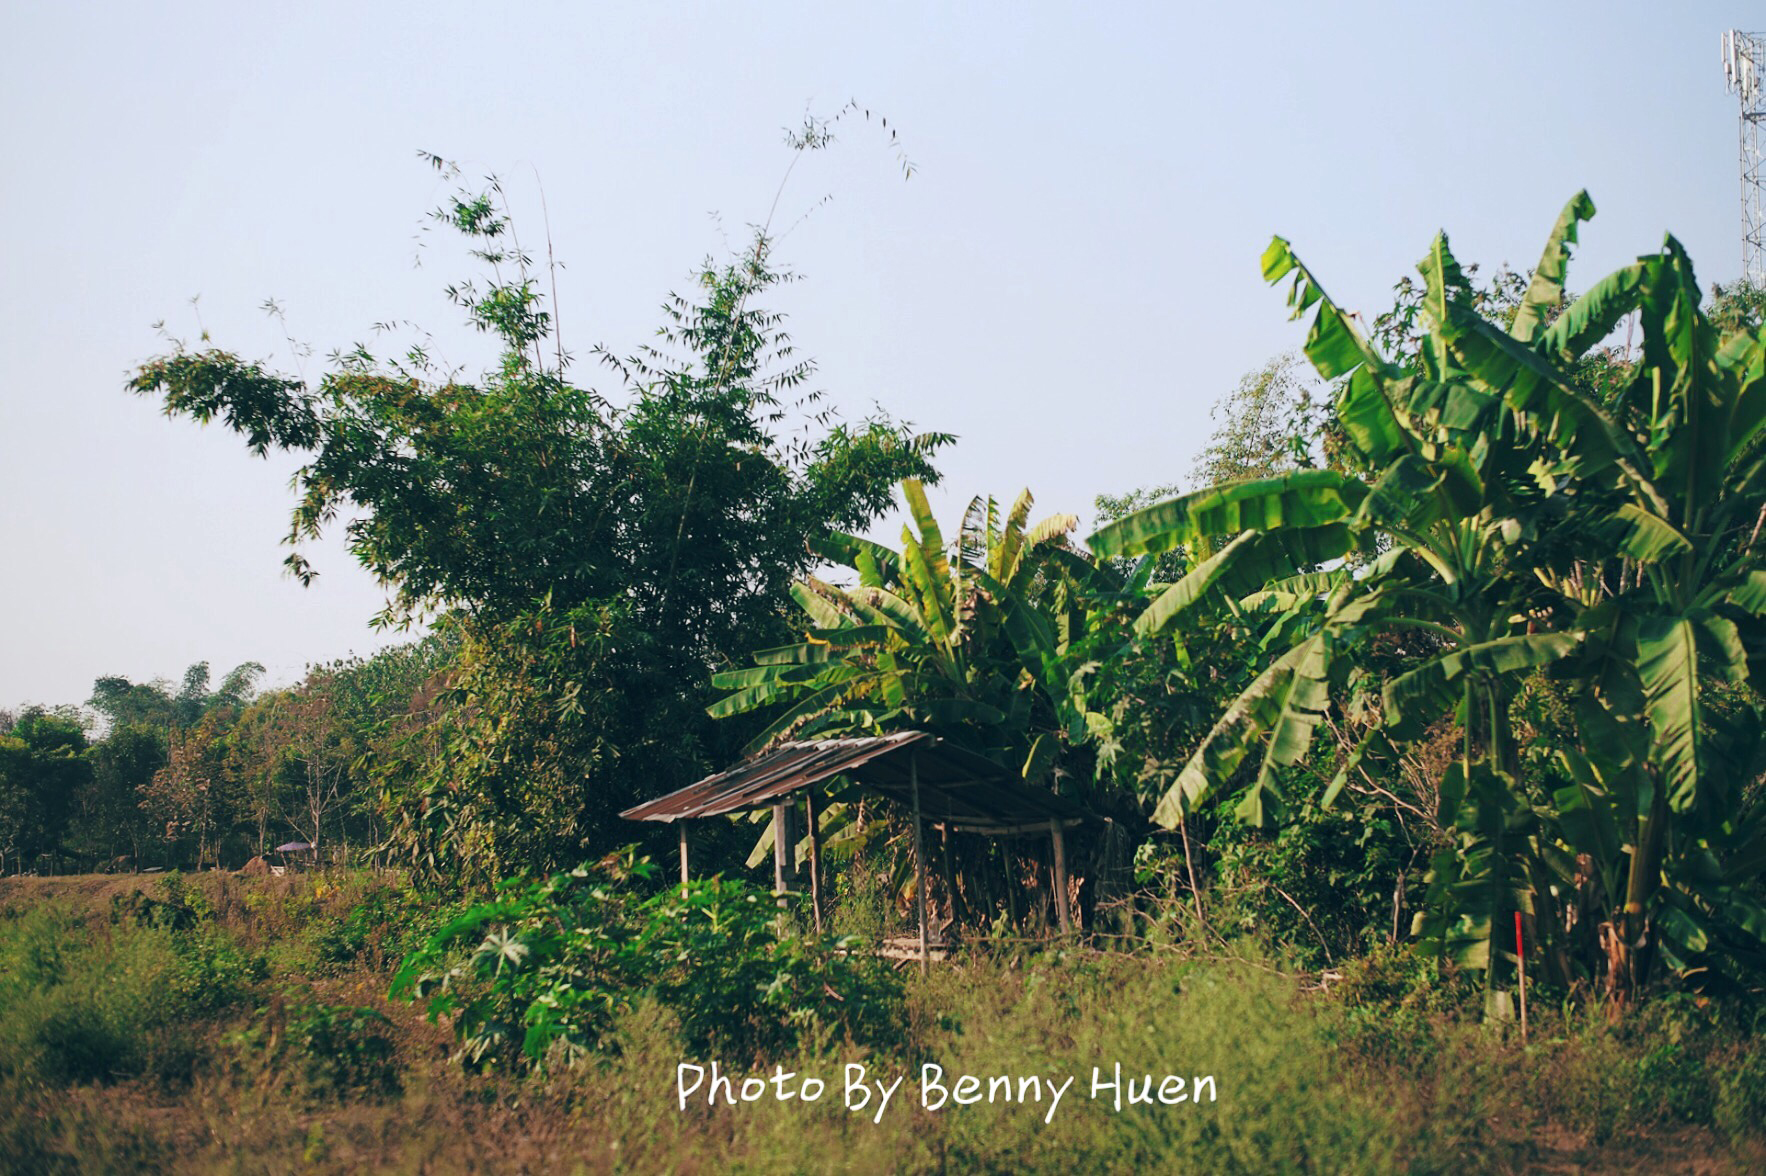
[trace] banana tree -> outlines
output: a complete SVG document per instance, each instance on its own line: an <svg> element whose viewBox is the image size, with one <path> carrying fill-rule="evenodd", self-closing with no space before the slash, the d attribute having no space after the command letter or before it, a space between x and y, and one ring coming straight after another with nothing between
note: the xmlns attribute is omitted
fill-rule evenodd
<svg viewBox="0 0 1766 1176"><path fill-rule="evenodd" d="M1628 865L1620 941L1642 943L1659 912L1666 827L1673 816L1724 808L1735 789L1698 801L1717 754L1698 712L1699 685L1712 671L1733 682L1745 678L1758 593L1734 526L1759 508L1758 467L1718 474L1749 448L1761 416L1759 340L1720 347L1698 324L1697 295L1677 244L1612 276L1565 311L1562 285L1577 227L1594 209L1580 193L1558 219L1513 323L1506 329L1483 319L1443 235L1420 265L1428 330L1414 360L1402 366L1381 356L1279 237L1263 258L1270 281L1293 277L1289 301L1297 316L1315 309L1305 354L1335 389L1343 468L1221 486L1153 507L1103 529L1090 542L1101 556L1151 552L1225 535L1231 539L1153 602L1137 623L1150 632L1206 621L1256 600L1287 602L1281 622L1263 629L1269 665L1229 707L1161 800L1154 818L1168 825L1255 765L1240 812L1261 819L1289 770L1309 759L1314 730L1365 681L1372 638L1401 634L1406 665L1358 708L1371 719L1324 792L1328 802L1363 761L1450 716L1462 730L1461 757L1440 782L1440 823L1453 842L1432 864L1430 903L1416 930L1494 982L1500 959L1494 936L1507 911L1526 911L1547 935L1566 925L1566 829L1553 805L1535 803L1521 776L1510 706L1527 676L1603 667L1604 677L1584 680L1585 712L1608 719L1579 750L1584 809L1607 803L1621 778L1634 795L1612 812L1636 823L1612 844ZM1642 309L1646 358L1622 405L1602 405L1579 378L1578 363L1632 309ZM1590 545L1630 562L1629 597L1617 589ZM1729 887L1722 907L1744 925L1755 920ZM1701 826L1682 820L1681 839L1709 849Z"/></svg>
<svg viewBox="0 0 1766 1176"><path fill-rule="evenodd" d="M1030 525L1031 495L1026 491L1003 517L991 499L976 498L967 509L954 552L949 548L918 481L902 484L911 520L898 551L856 536L835 535L819 544L819 553L852 569L859 582L843 587L807 576L792 587L807 624L804 641L755 653L756 667L718 674L713 684L731 692L709 709L715 718L783 704L784 709L750 744L753 751L783 737L867 733L906 728L934 731L992 758L1028 779L1041 779L1052 766L1053 746L1064 734L1085 735L1083 674L1066 658L1075 624L1063 582L1074 575L1107 576L1064 545L1077 522L1073 515L1057 515Z"/></svg>
<svg viewBox="0 0 1766 1176"><path fill-rule="evenodd" d="M1580 609L1576 626L1587 635L1578 717L1591 738L1558 754L1564 783L1555 797L1562 843L1593 863L1605 917L1593 925L1611 992L1622 1000L1647 982L1658 958L1679 973L1743 983L1766 962L1766 917L1757 883L1766 864L1766 826L1757 789L1762 774L1760 673L1766 648L1766 560L1757 544L1766 509L1766 459L1759 450L1766 413L1766 342L1757 328L1721 335L1704 312L1690 260L1671 236L1663 249L1607 279L1567 316L1560 337L1596 335L1634 308L1643 332L1643 351L1614 397L1614 413L1646 452L1635 477L1625 478L1588 530L1607 550L1577 562L1556 587Z"/></svg>
<svg viewBox="0 0 1766 1176"><path fill-rule="evenodd" d="M1129 585L1068 545L1077 518L1061 513L1031 524L1032 497L1026 490L1005 513L993 499L976 497L965 512L955 544L948 543L917 481L902 484L910 518L898 550L852 535L834 535L819 545L819 554L850 569L858 581L842 587L808 576L792 589L807 623L802 642L755 653L755 667L718 674L713 684L730 692L709 710L715 718L775 707L777 715L749 747L755 751L778 739L926 730L976 751L1030 783L1076 792L1091 786L1090 741L1103 721L1088 702L1088 683L1106 647ZM955 871L973 882L971 892L989 893L992 849L978 843L959 855ZM831 842L856 831L857 807L825 809L821 831ZM756 860L771 844L769 832L755 849Z"/></svg>

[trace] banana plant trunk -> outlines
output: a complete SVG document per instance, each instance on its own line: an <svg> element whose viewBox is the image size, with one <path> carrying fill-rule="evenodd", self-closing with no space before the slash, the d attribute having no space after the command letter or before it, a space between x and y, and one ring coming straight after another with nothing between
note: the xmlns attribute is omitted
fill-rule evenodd
<svg viewBox="0 0 1766 1176"><path fill-rule="evenodd" d="M1664 831L1669 814L1663 782L1651 770L1652 796L1648 812L1638 817L1637 842L1632 853L1626 883L1625 901L1616 927L1606 935L1608 995L1615 1013L1631 1007L1646 985L1655 954L1651 933L1650 907L1660 881Z"/></svg>

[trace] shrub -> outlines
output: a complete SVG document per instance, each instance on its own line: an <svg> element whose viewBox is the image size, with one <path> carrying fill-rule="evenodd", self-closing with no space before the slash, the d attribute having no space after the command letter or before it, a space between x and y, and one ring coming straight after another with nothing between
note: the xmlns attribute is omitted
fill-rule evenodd
<svg viewBox="0 0 1766 1176"><path fill-rule="evenodd" d="M474 908L436 934L401 966L392 986L394 995L427 1000L431 1019L451 1015L463 1058L473 1064L577 1058L589 1051L618 1049L610 1033L616 1017L642 996L651 996L678 1016L686 1047L735 1059L769 1057L810 1042L840 1038L874 1048L898 1041L902 990L890 972L853 950L856 940L781 934L775 897L747 884L712 877L644 899L636 885L654 874L654 864L628 849L588 867L542 880L505 883L500 899ZM478 941L462 959L460 950L476 936Z"/></svg>
<svg viewBox="0 0 1766 1176"><path fill-rule="evenodd" d="M1379 1012L1403 1010L1433 1013L1476 1015L1481 1011L1481 992L1475 977L1440 956L1421 951L1409 944L1381 944L1362 957L1345 961L1340 970L1341 979L1333 991L1345 1006Z"/></svg>
<svg viewBox="0 0 1766 1176"><path fill-rule="evenodd" d="M1733 1140L1766 1137L1766 1043L1756 1038L1747 1049L1740 1052L1716 1079L1716 1096L1711 1118L1714 1124Z"/></svg>
<svg viewBox="0 0 1766 1176"><path fill-rule="evenodd" d="M412 891L372 885L338 917L319 920L312 939L320 961L335 965L362 963L377 968L408 955L420 946L432 921L433 904Z"/></svg>
<svg viewBox="0 0 1766 1176"><path fill-rule="evenodd" d="M859 949L858 937L779 934L780 911L774 896L742 882L713 878L685 888L671 887L643 906L643 929L631 945L630 960L637 965L648 959L656 973L649 990L681 1017L684 1043L689 1050L737 1058L770 1058L817 1040L842 1039L877 1049L900 1045L903 1007L901 986L892 973Z"/></svg>
<svg viewBox="0 0 1766 1176"><path fill-rule="evenodd" d="M178 931L188 930L196 925L198 915L192 907L180 900L156 900L138 889L127 895L112 895L109 916L110 924Z"/></svg>
<svg viewBox="0 0 1766 1176"><path fill-rule="evenodd" d="M201 1053L201 1037L194 1024L243 1000L267 974L262 957L246 952L213 925L181 932L124 918L115 925L93 924L52 903L0 927L0 1077L56 1087L146 1074L167 1083L187 1081Z"/></svg>
<svg viewBox="0 0 1766 1176"><path fill-rule="evenodd" d="M184 1013L215 1013L239 1003L269 976L268 963L261 954L244 950L231 937L216 929L206 928L169 937L178 964L169 979L172 995L177 999Z"/></svg>
<svg viewBox="0 0 1766 1176"><path fill-rule="evenodd" d="M291 1085L311 1099L334 1099L352 1096L380 1099L401 1093L402 1085L387 1017L372 1007L331 1004L295 987L263 1009L250 1027L230 1035L226 1043L239 1051L241 1061L249 1060L273 1076L272 1082Z"/></svg>

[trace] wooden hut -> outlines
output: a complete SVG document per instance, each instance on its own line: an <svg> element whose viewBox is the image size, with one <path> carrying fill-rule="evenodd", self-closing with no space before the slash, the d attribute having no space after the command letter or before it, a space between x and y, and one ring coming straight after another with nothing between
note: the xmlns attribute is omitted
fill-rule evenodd
<svg viewBox="0 0 1766 1176"><path fill-rule="evenodd" d="M1054 901L1062 932L1073 927L1066 876L1065 831L1085 821L1085 812L1071 800L1023 782L990 760L924 732L908 731L885 736L777 743L732 768L623 812L626 819L677 823L679 831L681 881L689 879L688 821L773 808L776 883L783 890L791 808L801 793L808 835L812 910L819 930L823 915L821 853L817 815L826 782L844 775L862 795L885 796L905 806L912 814L919 960L924 971L930 958L924 832L926 823L948 831L1000 836L1047 835L1051 840Z"/></svg>

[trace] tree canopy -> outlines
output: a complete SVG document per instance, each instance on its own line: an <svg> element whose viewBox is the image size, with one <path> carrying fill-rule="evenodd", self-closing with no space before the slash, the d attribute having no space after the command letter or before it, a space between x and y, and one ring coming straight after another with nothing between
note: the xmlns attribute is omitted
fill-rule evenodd
<svg viewBox="0 0 1766 1176"><path fill-rule="evenodd" d="M437 865L497 844L518 855L557 859L617 836L601 818L659 784L685 783L717 754L740 745L714 732L704 714L709 677L756 647L781 641L789 584L814 564L813 544L828 532L867 526L902 477L937 479L931 459L950 436L917 432L879 412L855 424L842 422L813 387L814 363L799 356L766 294L791 276L772 262L772 242L761 232L738 258L698 268L693 294L670 297L656 343L622 359L603 346L596 353L621 382L618 399L574 383L532 260L519 250L498 188L458 196L437 215L467 238L486 276L449 288L471 325L501 341L501 362L473 382L439 371L422 350L384 361L356 348L312 385L218 349L178 350L142 365L130 387L161 400L168 414L224 423L258 454L276 448L300 455L287 566L303 579L316 574L297 546L342 520L350 552L390 590L385 624L440 615L465 641L450 686L459 705L433 736L449 749L448 779L417 758L389 783L407 801L401 826L414 859ZM487 849L484 863L514 860Z"/></svg>

